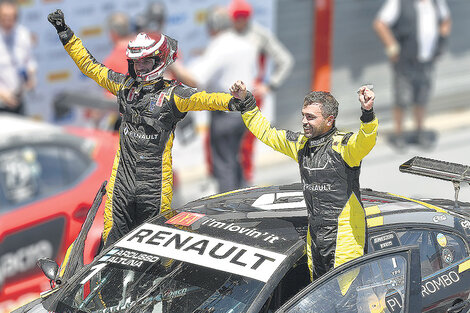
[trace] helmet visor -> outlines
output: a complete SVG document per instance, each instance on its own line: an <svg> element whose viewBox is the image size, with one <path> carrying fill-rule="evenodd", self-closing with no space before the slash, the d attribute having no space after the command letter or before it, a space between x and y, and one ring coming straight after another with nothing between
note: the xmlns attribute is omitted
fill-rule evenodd
<svg viewBox="0 0 470 313"><path fill-rule="evenodd" d="M155 60L155 58L141 58L143 59L134 60L134 69L137 76L140 76L150 72L154 69L156 64L159 60Z"/></svg>

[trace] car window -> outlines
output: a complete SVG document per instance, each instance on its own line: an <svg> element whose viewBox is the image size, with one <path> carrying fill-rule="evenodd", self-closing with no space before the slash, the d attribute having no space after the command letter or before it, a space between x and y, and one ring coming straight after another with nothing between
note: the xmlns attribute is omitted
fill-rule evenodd
<svg viewBox="0 0 470 313"><path fill-rule="evenodd" d="M411 230L404 230L383 232L378 235L369 236L368 252L380 250L380 246L376 242L388 242L385 240L377 240L386 237L391 246L400 245L418 245L420 251L421 265L421 273L422 277L428 276L455 262L461 260L468 255L465 248L465 245L462 239L455 235L447 232L436 232L429 230L421 229L423 230L415 229Z"/></svg>
<svg viewBox="0 0 470 313"><path fill-rule="evenodd" d="M91 162L90 158L87 157L81 153L73 149L66 148L62 150L65 178L66 183L69 184L75 183L84 173L89 167Z"/></svg>
<svg viewBox="0 0 470 313"><path fill-rule="evenodd" d="M0 153L0 210L5 211L10 210L43 197L52 195L63 190L72 184L75 183L91 164L91 160L73 148L65 146L38 145L31 145L2 151Z"/></svg>
<svg viewBox="0 0 470 313"><path fill-rule="evenodd" d="M406 276L408 264L406 259L401 255L388 255L383 257L374 259L332 277L316 287L285 312L380 312L401 312L405 304L404 301L407 291Z"/></svg>
<svg viewBox="0 0 470 313"><path fill-rule="evenodd" d="M438 254L440 261L441 268L444 268L463 259L468 256L463 240L459 237L457 235L445 232L433 232L433 235L437 244L437 248Z"/></svg>

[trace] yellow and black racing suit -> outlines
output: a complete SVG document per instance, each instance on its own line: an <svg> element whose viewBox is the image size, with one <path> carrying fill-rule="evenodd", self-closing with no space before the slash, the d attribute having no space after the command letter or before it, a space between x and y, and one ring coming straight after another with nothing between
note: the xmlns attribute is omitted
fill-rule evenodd
<svg viewBox="0 0 470 313"><path fill-rule="evenodd" d="M317 278L334 266L337 266L364 253L365 239L365 215L360 200L359 177L361 161L375 145L377 132L378 122L372 112L366 112L361 117L362 122L358 133L341 133L335 127L320 137L309 139L300 133L273 128L257 107L241 114L245 124L254 135L265 144L297 161L299 165L304 196L308 212L309 228L307 238L307 252L310 271L312 279Z"/></svg>
<svg viewBox="0 0 470 313"><path fill-rule="evenodd" d="M98 63L85 48L79 38L69 31L68 38L60 38L66 50L83 73L94 80L101 86L117 96L119 110L122 115L122 123L119 130L120 140L108 186L108 195L105 208L103 240L107 246L118 239L148 218L159 213L169 212L172 195L173 178L171 149L173 144L174 132L177 122L184 118L187 111L204 110L228 110L232 96L228 94L199 92L192 88L181 85L173 81L159 80L148 82L137 82L130 76L115 72Z"/></svg>

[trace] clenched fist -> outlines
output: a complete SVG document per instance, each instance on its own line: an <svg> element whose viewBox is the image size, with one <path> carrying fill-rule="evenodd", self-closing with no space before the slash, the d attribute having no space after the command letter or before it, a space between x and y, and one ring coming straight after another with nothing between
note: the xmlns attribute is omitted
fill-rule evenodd
<svg viewBox="0 0 470 313"><path fill-rule="evenodd" d="M57 9L57 10L49 14L47 18L50 23L55 27L58 33L66 30L67 29L67 25L65 23L64 15L62 11L59 9Z"/></svg>

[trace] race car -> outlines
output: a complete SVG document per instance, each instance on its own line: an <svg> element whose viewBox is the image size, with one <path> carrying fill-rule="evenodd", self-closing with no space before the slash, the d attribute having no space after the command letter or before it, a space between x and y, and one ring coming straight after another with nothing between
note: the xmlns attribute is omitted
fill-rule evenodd
<svg viewBox="0 0 470 313"><path fill-rule="evenodd" d="M46 256L59 262L63 259L67 248L77 236L85 219L97 189L105 179L109 177L118 141L117 136L111 133L85 129L59 127L8 114L0 114L0 312L9 312L16 307L38 297L40 292L49 286L36 264L37 258ZM91 263L98 247L103 223L99 219L104 214L98 214L96 223L90 232L89 244L85 253L85 260Z"/></svg>
<svg viewBox="0 0 470 313"><path fill-rule="evenodd" d="M307 213L300 184L251 188L203 198L189 203L176 210L172 216L160 215L145 222L97 256L91 264L82 267L80 242L78 238L65 265L58 266L53 260L41 259L40 265L53 287L39 298L13 312L78 312L198 312L423 312L468 312L470 308L470 203L438 199L415 199L368 189L362 189L362 199L367 217L368 233L368 253L332 270L311 284L304 250L307 230ZM415 157L401 166L402 171L448 180L456 185L470 181L466 166ZM89 225L84 225L80 238L84 238ZM90 211L87 220L94 216L94 211ZM103 187L95 199L104 194Z"/></svg>

